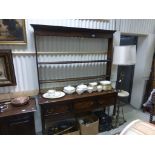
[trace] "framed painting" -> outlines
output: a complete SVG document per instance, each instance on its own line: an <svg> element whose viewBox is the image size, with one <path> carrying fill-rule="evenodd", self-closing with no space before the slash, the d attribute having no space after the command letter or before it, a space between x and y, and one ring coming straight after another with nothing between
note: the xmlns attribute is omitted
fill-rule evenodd
<svg viewBox="0 0 155 155"><path fill-rule="evenodd" d="M14 69L13 60L11 50L0 50L0 87L7 86L14 86L16 85L16 81Z"/></svg>
<svg viewBox="0 0 155 155"><path fill-rule="evenodd" d="M26 32L25 21L24 19L0 19L0 44L26 44L27 42Z"/></svg>

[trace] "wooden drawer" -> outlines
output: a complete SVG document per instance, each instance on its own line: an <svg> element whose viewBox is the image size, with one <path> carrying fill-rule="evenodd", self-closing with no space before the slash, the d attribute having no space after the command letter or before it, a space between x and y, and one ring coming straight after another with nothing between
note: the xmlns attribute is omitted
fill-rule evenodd
<svg viewBox="0 0 155 155"><path fill-rule="evenodd" d="M99 97L97 100L99 104L99 105L108 106L116 104L115 103L115 97L111 96L112 97Z"/></svg>
<svg viewBox="0 0 155 155"><path fill-rule="evenodd" d="M0 127L1 129L0 134L5 135L34 135L35 133L34 120L33 113L29 113L27 114L23 114L15 116L7 117L0 121Z"/></svg>
<svg viewBox="0 0 155 155"><path fill-rule="evenodd" d="M15 123L21 122L24 121L22 122L26 121L31 120L32 114L23 114L21 115L17 116L19 115L12 117L10 118L12 119L7 118L8 122Z"/></svg>
<svg viewBox="0 0 155 155"><path fill-rule="evenodd" d="M80 100L82 101L75 102L73 105L74 110L77 111L86 111L93 108L95 105L94 101L92 100Z"/></svg>
<svg viewBox="0 0 155 155"><path fill-rule="evenodd" d="M43 114L46 116L52 115L63 114L71 111L71 110L70 106L65 104L62 104L58 106L49 106L44 108Z"/></svg>

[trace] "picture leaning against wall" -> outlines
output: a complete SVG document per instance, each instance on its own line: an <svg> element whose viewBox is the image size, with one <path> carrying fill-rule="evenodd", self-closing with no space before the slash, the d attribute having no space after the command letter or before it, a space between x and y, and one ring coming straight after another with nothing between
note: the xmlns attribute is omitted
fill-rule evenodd
<svg viewBox="0 0 155 155"><path fill-rule="evenodd" d="M0 87L7 86L15 86L16 84L16 79L14 69L13 60L11 50L6 50L0 49Z"/></svg>

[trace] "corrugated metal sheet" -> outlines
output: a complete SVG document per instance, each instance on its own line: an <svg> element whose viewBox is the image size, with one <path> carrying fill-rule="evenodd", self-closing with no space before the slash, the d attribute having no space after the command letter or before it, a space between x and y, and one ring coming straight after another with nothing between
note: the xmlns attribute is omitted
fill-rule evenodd
<svg viewBox="0 0 155 155"><path fill-rule="evenodd" d="M17 84L17 86L4 87L0 88L0 93L6 93L22 91L34 90L38 87L37 80L37 76L36 68L35 57L31 55L14 55L13 57L15 72Z"/></svg>
<svg viewBox="0 0 155 155"><path fill-rule="evenodd" d="M69 78L83 77L83 76L87 77L88 76L93 76L105 74L106 63L83 63L81 64L68 64L64 65L60 64L50 65L41 65L40 68L40 75L42 80L56 79ZM78 61L83 60L92 60L105 59L106 55L100 54L74 55L67 55L69 54L61 56L61 55L48 56L50 55L43 55L45 56L41 58L42 60L43 61L48 60L52 60L52 58L55 62L55 60L59 61L74 60ZM88 79L87 81L70 82L60 83L54 83L50 85L48 84L44 85L45 88L49 88L50 86L55 87L59 87L64 86L69 84L73 84L75 85L84 82L84 83L88 83Z"/></svg>
<svg viewBox="0 0 155 155"><path fill-rule="evenodd" d="M39 62L46 62L65 61L71 61L97 60L99 59L104 60L106 56L108 45L107 39L82 38L68 37L70 38L62 37L38 37L38 43L37 41L38 47L38 52L51 52L55 54L46 54L42 55L42 53L39 57ZM42 79L43 80L69 78L83 77L91 76L95 76L105 74L106 64L104 63L95 63L89 64L91 63L85 64L70 64L64 65L60 64L50 65L49 64L43 65L40 66L40 75ZM75 85L82 82L87 82L88 84L88 81L76 81L74 82L70 82L46 84L42 85L44 89L45 88L56 87L61 87L69 84L73 84Z"/></svg>
<svg viewBox="0 0 155 155"><path fill-rule="evenodd" d="M79 53L94 53L92 54L99 53L106 53L108 46L107 48L108 42L107 44L107 39L102 39L86 38L68 37L57 37L53 36L45 37L41 36L43 37L37 37L38 43L37 41L38 52L44 52L61 53L68 53L72 54Z"/></svg>
<svg viewBox="0 0 155 155"><path fill-rule="evenodd" d="M143 34L155 33L155 20L153 19L119 19L121 20L116 20L116 30L117 30L121 32L128 33Z"/></svg>

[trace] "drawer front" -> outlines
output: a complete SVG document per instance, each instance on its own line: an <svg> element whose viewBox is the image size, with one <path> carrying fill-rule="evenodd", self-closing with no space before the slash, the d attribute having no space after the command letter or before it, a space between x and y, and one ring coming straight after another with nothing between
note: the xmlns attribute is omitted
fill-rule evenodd
<svg viewBox="0 0 155 155"><path fill-rule="evenodd" d="M49 106L44 108L44 115L47 116L52 115L63 114L71 111L71 109L69 105L63 104L64 105L54 106Z"/></svg>
<svg viewBox="0 0 155 155"><path fill-rule="evenodd" d="M108 106L116 104L115 103L115 97L114 96L111 96L107 97L99 97L97 100L99 104L99 105Z"/></svg>
<svg viewBox="0 0 155 155"><path fill-rule="evenodd" d="M92 100L80 100L82 101L75 102L73 106L74 110L76 111L80 111L92 109L95 105L94 101Z"/></svg>
<svg viewBox="0 0 155 155"><path fill-rule="evenodd" d="M1 129L0 134L5 135L34 135L35 133L34 118L32 113L27 114L19 115L8 117L0 122L1 124Z"/></svg>
<svg viewBox="0 0 155 155"><path fill-rule="evenodd" d="M31 114L24 114L17 116L19 115L12 117L10 118L12 119L8 119L8 122L14 123L19 122L30 120L32 118L33 114L29 113Z"/></svg>
<svg viewBox="0 0 155 155"><path fill-rule="evenodd" d="M35 133L34 121L29 119L30 120L24 120L17 122L10 122L10 124L8 124L9 134L12 135L34 135Z"/></svg>

